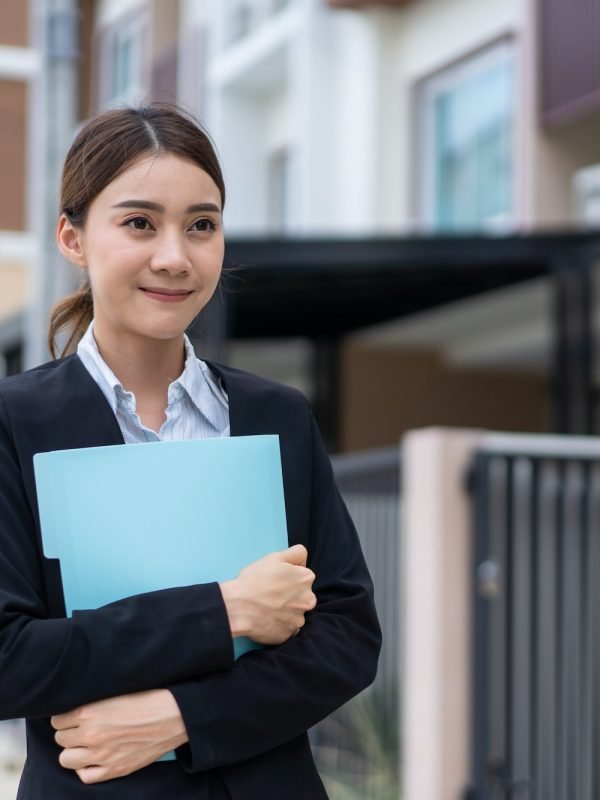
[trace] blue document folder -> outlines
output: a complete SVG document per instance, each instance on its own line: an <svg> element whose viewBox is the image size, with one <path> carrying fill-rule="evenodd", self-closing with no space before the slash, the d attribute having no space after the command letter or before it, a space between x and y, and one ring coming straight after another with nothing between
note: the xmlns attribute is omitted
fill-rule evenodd
<svg viewBox="0 0 600 800"><path fill-rule="evenodd" d="M280 452L278 436L267 435L110 446L40 453L34 456L34 464L44 552L46 557L59 559L68 616L75 610L92 609L137 593L234 578L244 566L273 551L288 548ZM257 645L240 637L233 642L236 658Z"/></svg>

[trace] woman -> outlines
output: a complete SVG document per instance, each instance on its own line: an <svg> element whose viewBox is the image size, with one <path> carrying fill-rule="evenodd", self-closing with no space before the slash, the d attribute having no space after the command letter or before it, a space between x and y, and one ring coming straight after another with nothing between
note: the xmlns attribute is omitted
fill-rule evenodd
<svg viewBox="0 0 600 800"><path fill-rule="evenodd" d="M305 399L298 392L252 375L197 359L183 333L209 300L219 282L223 256L222 212L225 194L221 170L209 140L193 121L171 107L152 105L144 108L112 110L92 119L78 134L65 160L57 241L61 253L84 272L83 289L58 305L50 325L52 355L58 332L68 330L65 352L76 346L77 351L0 384L0 713L3 718L27 717L28 756L18 797L26 800L65 798L280 798L314 800L327 797L312 761L306 730L374 680L380 642L371 584L351 521L334 485L330 464ZM290 548L251 564L233 581L149 592L66 618L58 564L42 556L32 461L35 452L169 439L268 433L280 436ZM246 635L268 646L233 661L232 636ZM156 762L164 753L176 748L177 760Z"/></svg>

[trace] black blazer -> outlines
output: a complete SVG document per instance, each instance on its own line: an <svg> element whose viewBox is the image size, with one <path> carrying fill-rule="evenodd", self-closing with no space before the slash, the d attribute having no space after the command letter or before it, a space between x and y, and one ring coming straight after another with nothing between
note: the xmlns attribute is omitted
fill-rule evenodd
<svg viewBox="0 0 600 800"><path fill-rule="evenodd" d="M28 756L18 797L24 800L53 800L61 798L122 798L143 800L210 797L209 783L218 772L232 799L317 800L326 796L311 756L306 730L373 681L380 647L380 633L373 602L372 587L352 522L334 483L330 463L306 400L298 392L250 374L213 364L209 365L221 379L229 396L231 435L280 434L289 542L307 545L318 603L299 635L280 646L252 652L234 662L227 616L217 583L150 592L66 618L58 563L42 556L32 458L36 452L124 443L120 429L107 401L76 355L0 381L0 718L27 717ZM89 786L58 764L59 753L48 718L95 699L161 687L170 688L180 707L191 741L177 751L177 761L154 764L125 778Z"/></svg>

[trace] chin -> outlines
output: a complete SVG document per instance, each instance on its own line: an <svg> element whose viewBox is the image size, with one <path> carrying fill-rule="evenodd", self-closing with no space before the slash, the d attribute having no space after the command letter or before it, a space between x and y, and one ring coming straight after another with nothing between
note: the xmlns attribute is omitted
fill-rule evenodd
<svg viewBox="0 0 600 800"><path fill-rule="evenodd" d="M161 325L145 326L141 329L138 330L138 334L145 338L152 339L159 341L169 341L175 339L181 338L187 329L187 324L184 328L182 324L177 325Z"/></svg>

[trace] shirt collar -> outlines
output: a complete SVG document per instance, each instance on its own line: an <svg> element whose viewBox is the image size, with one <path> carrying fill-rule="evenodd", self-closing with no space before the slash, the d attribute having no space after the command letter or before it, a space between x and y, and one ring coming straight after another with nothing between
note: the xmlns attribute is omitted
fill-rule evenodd
<svg viewBox="0 0 600 800"><path fill-rule="evenodd" d="M218 426L212 418L213 416L206 394L207 389L224 409L228 411L228 398L218 378L212 374L207 365L196 357L194 349L188 336L184 334L185 361L183 370L180 376L169 384L169 401L183 389L193 404L217 430ZM93 332L94 324L93 319L78 345L77 353L105 396L115 414L120 401L126 397L132 398L132 394L125 389L117 377L101 356Z"/></svg>

